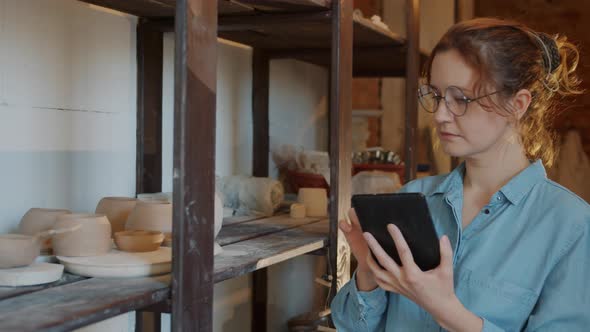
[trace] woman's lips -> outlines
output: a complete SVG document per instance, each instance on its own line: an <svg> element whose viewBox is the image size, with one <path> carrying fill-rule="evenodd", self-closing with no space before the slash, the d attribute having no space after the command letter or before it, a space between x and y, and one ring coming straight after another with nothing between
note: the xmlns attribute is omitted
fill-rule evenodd
<svg viewBox="0 0 590 332"><path fill-rule="evenodd" d="M451 140L461 137L458 135L447 132L441 132L443 131L439 132L439 136L441 140Z"/></svg>

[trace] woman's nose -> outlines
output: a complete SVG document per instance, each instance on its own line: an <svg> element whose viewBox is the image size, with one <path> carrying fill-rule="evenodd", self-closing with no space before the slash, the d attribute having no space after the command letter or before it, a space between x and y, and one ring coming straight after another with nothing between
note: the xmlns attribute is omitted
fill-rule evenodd
<svg viewBox="0 0 590 332"><path fill-rule="evenodd" d="M442 101L438 103L437 108L434 113L434 121L437 123L442 123L449 122L453 121L454 117L453 113L451 113L444 100L440 100Z"/></svg>

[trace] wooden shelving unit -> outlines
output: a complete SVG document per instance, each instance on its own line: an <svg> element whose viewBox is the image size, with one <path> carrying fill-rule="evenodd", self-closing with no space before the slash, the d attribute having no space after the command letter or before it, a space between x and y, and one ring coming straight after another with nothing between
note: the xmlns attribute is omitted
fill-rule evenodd
<svg viewBox="0 0 590 332"><path fill-rule="evenodd" d="M415 129L417 125L415 92L420 64L426 57L418 51L418 0L408 0L408 40L375 25L370 20L353 17L352 0L80 0L85 2L140 16L137 31L138 86L137 117L137 193L161 191L162 130L162 91L163 33L174 30L176 39L175 66L174 203L173 267L171 286L164 277L126 280L88 279L66 276L67 280L47 287L31 288L19 293L0 290L0 329L61 331L82 326L128 311L172 312L173 331L212 331L213 283L253 272L253 331L266 331L266 267L294 257L324 249L333 274L332 293L348 278L348 250L338 233L337 220L345 216L350 204L351 136L352 113L350 92L352 76L377 77L407 77L406 143L406 174L412 178L414 171ZM217 36L253 47L253 176L268 176L269 159L269 122L268 118L269 62L274 59L291 58L326 67L330 73L329 146L331 161L330 219L310 218L295 220L281 214L270 218L227 218L218 239L225 252L213 258L213 205L215 158L216 47ZM159 331L159 315L154 330Z"/></svg>

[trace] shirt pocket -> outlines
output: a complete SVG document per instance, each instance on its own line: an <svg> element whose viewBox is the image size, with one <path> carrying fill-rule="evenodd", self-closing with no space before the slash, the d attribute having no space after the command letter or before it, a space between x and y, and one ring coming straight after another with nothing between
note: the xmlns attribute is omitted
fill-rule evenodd
<svg viewBox="0 0 590 332"><path fill-rule="evenodd" d="M512 331L520 330L526 322L535 304L538 297L537 293L529 289L513 283L490 276L479 274L470 270L463 270L458 276L456 286L456 294L466 308L476 314L507 330Z"/></svg>

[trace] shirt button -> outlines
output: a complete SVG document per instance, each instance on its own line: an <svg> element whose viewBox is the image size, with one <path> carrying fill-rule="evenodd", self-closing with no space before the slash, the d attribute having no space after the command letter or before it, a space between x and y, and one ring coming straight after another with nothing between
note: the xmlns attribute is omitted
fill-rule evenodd
<svg viewBox="0 0 590 332"><path fill-rule="evenodd" d="M497 196L496 198L499 202L500 201L502 200L501 196Z"/></svg>
<svg viewBox="0 0 590 332"><path fill-rule="evenodd" d="M485 209L484 212L486 215L490 213L490 210L489 209Z"/></svg>

